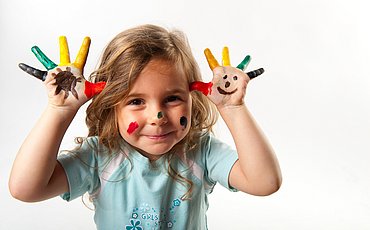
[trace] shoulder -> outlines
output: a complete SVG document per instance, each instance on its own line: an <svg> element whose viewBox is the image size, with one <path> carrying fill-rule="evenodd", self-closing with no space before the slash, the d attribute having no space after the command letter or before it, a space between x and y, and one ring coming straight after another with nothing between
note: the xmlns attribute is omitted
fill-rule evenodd
<svg viewBox="0 0 370 230"><path fill-rule="evenodd" d="M216 137L212 134L206 134L200 138L199 149L199 150L202 154L201 155L207 156L213 152L218 152L222 151L223 152L232 151L232 148L228 145Z"/></svg>
<svg viewBox="0 0 370 230"><path fill-rule="evenodd" d="M214 169L221 165L229 163L233 164L237 158L236 150L229 145L215 137L213 134L207 134L200 139L199 147L195 154L194 154L196 162L201 165L208 170Z"/></svg>
<svg viewBox="0 0 370 230"><path fill-rule="evenodd" d="M62 151L60 155L58 156L58 160L64 161L62 160L68 159L72 160L76 158L80 160L84 163L91 165L91 163L101 161L108 157L108 151L106 147L99 143L99 137L95 136L91 136L89 137L81 138L77 141L77 145L74 149L66 151Z"/></svg>

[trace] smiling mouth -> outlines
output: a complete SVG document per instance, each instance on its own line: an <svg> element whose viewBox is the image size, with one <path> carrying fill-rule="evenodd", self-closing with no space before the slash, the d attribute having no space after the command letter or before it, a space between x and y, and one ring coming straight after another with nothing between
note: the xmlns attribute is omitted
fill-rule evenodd
<svg viewBox="0 0 370 230"><path fill-rule="evenodd" d="M152 140L159 140L167 138L170 134L171 133L164 133L166 134L152 135L145 135L146 137Z"/></svg>
<svg viewBox="0 0 370 230"><path fill-rule="evenodd" d="M220 87L217 87L218 92L221 94L225 95L229 95L234 93L238 90L236 89L230 92L228 92L224 90Z"/></svg>

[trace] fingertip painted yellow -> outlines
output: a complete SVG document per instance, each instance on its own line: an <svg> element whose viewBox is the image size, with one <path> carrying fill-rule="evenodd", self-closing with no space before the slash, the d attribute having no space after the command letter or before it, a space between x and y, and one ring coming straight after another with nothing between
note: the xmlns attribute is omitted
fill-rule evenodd
<svg viewBox="0 0 370 230"><path fill-rule="evenodd" d="M220 66L219 64L213 55L209 48L206 48L204 51L204 53L205 55L210 68L212 69L210 70L212 70L217 67Z"/></svg>
<svg viewBox="0 0 370 230"><path fill-rule="evenodd" d="M84 66L85 66L88 54L91 41L90 37L85 37L78 53L74 63L75 67L81 70L83 70Z"/></svg>
<svg viewBox="0 0 370 230"><path fill-rule="evenodd" d="M70 58L68 44L66 36L61 36L59 37L60 55L60 62L59 66L65 66L70 64Z"/></svg>
<svg viewBox="0 0 370 230"><path fill-rule="evenodd" d="M230 62L229 51L228 47L225 46L222 51L222 65L225 66L231 66Z"/></svg>

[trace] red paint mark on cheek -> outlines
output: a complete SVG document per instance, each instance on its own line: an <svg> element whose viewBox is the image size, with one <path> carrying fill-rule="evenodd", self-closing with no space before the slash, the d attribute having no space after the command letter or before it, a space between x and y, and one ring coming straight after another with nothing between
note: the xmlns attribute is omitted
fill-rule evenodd
<svg viewBox="0 0 370 230"><path fill-rule="evenodd" d="M131 122L129 125L128 129L127 130L128 134L132 134L139 126L137 122L135 121L136 122Z"/></svg>
<svg viewBox="0 0 370 230"><path fill-rule="evenodd" d="M192 82L189 87L190 91L196 90L201 92L206 96L211 93L213 84L212 82L206 83L199 81L194 81L196 82Z"/></svg>
<svg viewBox="0 0 370 230"><path fill-rule="evenodd" d="M98 94L105 88L106 82L101 82L93 83L86 81L85 82L85 90L84 92L87 97L90 98Z"/></svg>

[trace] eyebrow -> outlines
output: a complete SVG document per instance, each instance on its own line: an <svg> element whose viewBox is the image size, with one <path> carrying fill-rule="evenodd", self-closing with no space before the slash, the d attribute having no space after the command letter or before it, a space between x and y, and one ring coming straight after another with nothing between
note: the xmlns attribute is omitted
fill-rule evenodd
<svg viewBox="0 0 370 230"><path fill-rule="evenodd" d="M189 93L188 88L186 89L177 88L177 89L170 90L165 93L172 94L185 94Z"/></svg>
<svg viewBox="0 0 370 230"><path fill-rule="evenodd" d="M177 88L175 89L166 91L165 89L164 94L185 94L190 93L187 90L179 88ZM135 93L130 93L127 95L127 99L129 97L142 97L146 95L146 93L137 93L133 92Z"/></svg>

